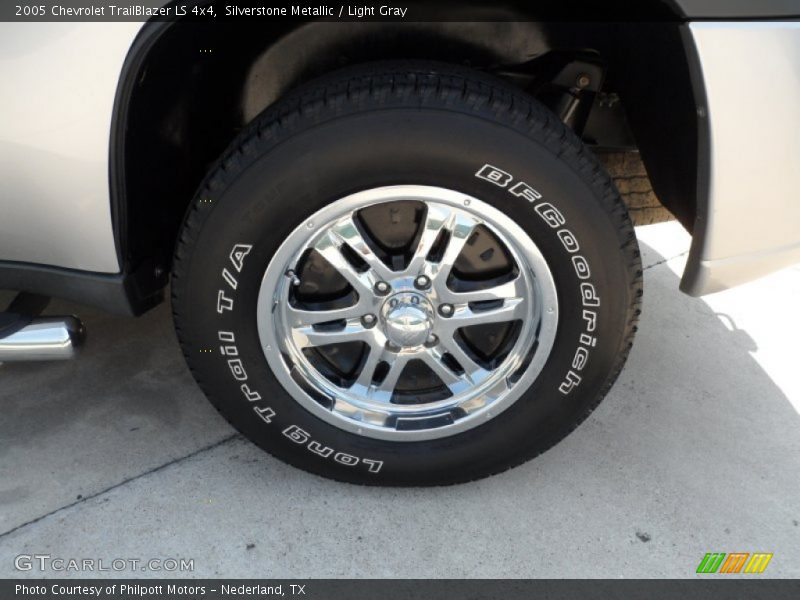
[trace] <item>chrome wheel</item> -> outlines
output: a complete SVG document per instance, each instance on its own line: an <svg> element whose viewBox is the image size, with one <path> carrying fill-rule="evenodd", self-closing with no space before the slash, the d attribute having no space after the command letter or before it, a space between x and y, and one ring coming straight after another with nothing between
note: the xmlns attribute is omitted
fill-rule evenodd
<svg viewBox="0 0 800 600"><path fill-rule="evenodd" d="M425 186L389 186L360 192L333 202L304 221L289 235L267 267L259 292L257 321L260 339L269 364L279 381L303 407L334 426L360 435L396 441L414 441L449 436L482 424L513 404L538 376L552 348L558 320L558 307L554 281L546 263L532 239L508 217L487 203L451 190Z"/></svg>

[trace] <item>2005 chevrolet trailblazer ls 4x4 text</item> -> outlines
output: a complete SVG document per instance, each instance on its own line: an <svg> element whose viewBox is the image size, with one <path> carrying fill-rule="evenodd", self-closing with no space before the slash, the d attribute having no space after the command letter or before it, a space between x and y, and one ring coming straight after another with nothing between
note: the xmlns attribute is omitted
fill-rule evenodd
<svg viewBox="0 0 800 600"><path fill-rule="evenodd" d="M40 317L49 297L59 297L136 317L161 301L169 284L177 334L192 373L217 409L252 442L293 465L335 479L366 484L423 485L462 482L499 472L549 449L584 420L613 384L633 343L642 292L642 269L632 222L646 222L659 211L677 219L694 237L680 289L694 296L726 289L800 260L800 7L796 1L641 0L636 7L654 18L627 22L605 18L624 9L625 3L565 0L557 5L582 17L580 23L546 17L534 3L487 4L485 21L405 22L168 19L144 22L17 22L0 24L0 288L21 292L0 317L0 361L71 358L83 335L79 317ZM628 191L633 177L656 204L642 207Z"/></svg>

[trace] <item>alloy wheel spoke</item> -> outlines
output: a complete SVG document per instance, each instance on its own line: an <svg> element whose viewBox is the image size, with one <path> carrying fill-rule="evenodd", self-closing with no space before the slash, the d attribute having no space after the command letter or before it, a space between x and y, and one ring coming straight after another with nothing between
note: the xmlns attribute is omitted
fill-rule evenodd
<svg viewBox="0 0 800 600"><path fill-rule="evenodd" d="M374 386L370 388L370 396L374 399L389 403L391 399L398 381L409 360L408 356L404 354L395 354L389 362L389 369L386 375L378 386Z"/></svg>
<svg viewBox="0 0 800 600"><path fill-rule="evenodd" d="M440 205L427 207L425 220L422 225L422 232L413 256L404 274L411 277L419 275L425 275L433 281L435 287L442 286L463 248L475 229L481 222L476 218ZM443 250L441 259L437 262L427 261L430 253L443 231L447 231L446 245Z"/></svg>
<svg viewBox="0 0 800 600"><path fill-rule="evenodd" d="M358 256L362 260L366 263L374 275L379 280L386 280L392 278L394 274L390 268L377 256L361 233L352 216L352 214L336 223L331 229L331 234L339 240L339 246L346 243Z"/></svg>
<svg viewBox="0 0 800 600"><path fill-rule="evenodd" d="M361 307L361 302L347 307L327 310L307 310L289 306L287 308L288 315L292 327L297 327L310 326L328 322L354 318L361 315L364 311Z"/></svg>
<svg viewBox="0 0 800 600"><path fill-rule="evenodd" d="M446 340L442 340L443 349L453 357L457 361L464 371L464 375L469 381L471 385L476 385L490 375L490 371L484 368L468 355L457 341L453 337Z"/></svg>
<svg viewBox="0 0 800 600"><path fill-rule="evenodd" d="M457 394L471 385L470 379L464 375L466 374L456 372L446 365L442 358L443 354L440 349L434 348L429 348L420 357L442 382L453 394Z"/></svg>
<svg viewBox="0 0 800 600"><path fill-rule="evenodd" d="M311 326L305 326L297 327L292 330L293 335L299 347L303 348L323 346L333 344L341 344L350 342L365 341L370 341L373 336L373 330L365 328L359 319L348 319L343 327L339 328L328 328L322 329Z"/></svg>
<svg viewBox="0 0 800 600"><path fill-rule="evenodd" d="M356 291L360 297L371 294L373 286L378 280L373 271L359 272L351 265L342 253L342 238L331 231L329 231L315 243L314 248Z"/></svg>
<svg viewBox="0 0 800 600"><path fill-rule="evenodd" d="M461 213L456 213L448 225L449 237L440 262L427 264L427 274L434 283L434 287L438 290L446 290L446 281L458 257L480 221L477 219Z"/></svg>
<svg viewBox="0 0 800 600"><path fill-rule="evenodd" d="M440 293L440 297L443 302L447 302L455 304L465 304L473 302L479 302L499 300L509 300L518 299L525 296L525 283L521 275L517 275L513 280L498 285L476 290L465 292L456 292L446 288Z"/></svg>
<svg viewBox="0 0 800 600"><path fill-rule="evenodd" d="M454 213L443 206L428 206L426 209L425 219L421 226L422 230L415 250L412 258L406 270L407 274L413 277L423 273L426 260L436 241L443 230L450 230L454 226L456 218Z"/></svg>
<svg viewBox="0 0 800 600"><path fill-rule="evenodd" d="M377 367L385 357L384 347L376 343L372 343L369 347L368 355L362 367L360 372L353 385L367 390L371 387Z"/></svg>
<svg viewBox="0 0 800 600"><path fill-rule="evenodd" d="M502 306L490 308L485 310L475 310L467 304L454 305L454 311L451 317L446 319L441 319L438 325L439 329L451 335L458 329L469 326L513 321L525 318L527 310L527 301L523 298L505 299Z"/></svg>

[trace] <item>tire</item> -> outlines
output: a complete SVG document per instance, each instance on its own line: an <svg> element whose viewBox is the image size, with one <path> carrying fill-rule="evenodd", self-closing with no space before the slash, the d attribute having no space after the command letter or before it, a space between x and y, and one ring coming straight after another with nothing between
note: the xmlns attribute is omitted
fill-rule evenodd
<svg viewBox="0 0 800 600"><path fill-rule="evenodd" d="M614 182L627 208L634 226L640 226L654 224L669 221L675 218L659 200L653 189L647 172L638 152L604 152L597 155L599 159Z"/></svg>
<svg viewBox="0 0 800 600"><path fill-rule="evenodd" d="M639 250L628 214L614 185L594 156L542 104L503 82L476 72L433 63L384 63L335 73L295 91L254 120L212 169L188 211L175 251L172 291L176 330L190 370L212 403L243 435L271 454L299 468L337 480L370 485L441 485L470 481L503 471L546 451L578 426L595 408L616 379L631 348L642 290ZM447 320L434 304L454 290L488 289L504 278L531 286L495 301L455 304L459 319L514 308L514 322L497 324L506 332L482 335L477 327L452 333L472 370L448 359L436 345L453 344L433 335ZM389 300L368 294L359 277L375 276L390 263L401 271L416 260L413 250L424 233L410 233L411 223L429 224L439 207L450 217L424 257L426 267L448 272L422 292L393 281ZM328 331L349 331L384 343L384 358L361 389L352 382L362 375L346 372L344 346L300 347ZM374 304L378 325L349 318L296 331L284 316L329 302L356 303L363 299ZM349 397L387 385L386 414L352 413ZM355 259L340 244L347 218L359 221L358 232L369 229L370 249ZM409 359L420 372L401 371L397 383L386 384L394 359ZM436 256L433 247L465 243L453 265ZM366 368L373 347L359 341L349 360ZM490 381L500 386L478 396L462 381ZM331 275L331 263L315 264L316 252L350 264ZM455 233L462 217L471 223L466 243ZM318 391L333 385L342 387L337 400ZM498 345L485 355L472 343ZM439 393L449 408L432 410ZM335 256L312 235L340 250ZM369 261L382 252L383 267ZM389 204L407 194L408 204ZM343 273L345 285L330 283ZM430 361L437 355L447 369ZM482 259L463 257L474 250ZM319 348L333 348L333 359ZM305 277L320 277L312 286Z"/></svg>

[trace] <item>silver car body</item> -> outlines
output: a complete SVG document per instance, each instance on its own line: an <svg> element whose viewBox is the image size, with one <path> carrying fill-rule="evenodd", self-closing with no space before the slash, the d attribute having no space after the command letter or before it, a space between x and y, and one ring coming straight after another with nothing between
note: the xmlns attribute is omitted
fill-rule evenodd
<svg viewBox="0 0 800 600"><path fill-rule="evenodd" d="M778 22L693 23L690 27L699 57L708 108L710 156L706 180L708 199L706 210L698 213L690 256L681 286L687 293L698 295L722 290L800 261L800 102L800 22Z"/></svg>
<svg viewBox="0 0 800 600"><path fill-rule="evenodd" d="M109 189L109 139L115 95L124 60L142 24L134 22L109 23L0 23L0 78L3 88L0 128L0 260L110 274L121 272L114 238ZM698 54L707 107L699 108L708 115L708 164L701 165L698 213L691 250L681 289L693 295L714 292L744 282L800 260L800 86L800 23L789 21L768 22L696 22L688 26Z"/></svg>
<svg viewBox="0 0 800 600"><path fill-rule="evenodd" d="M113 234L109 189L109 141L114 101L122 65L142 23L121 22L114 23L0 23L0 77L4 90L0 114L0 260L48 265L104 273L120 272Z"/></svg>

